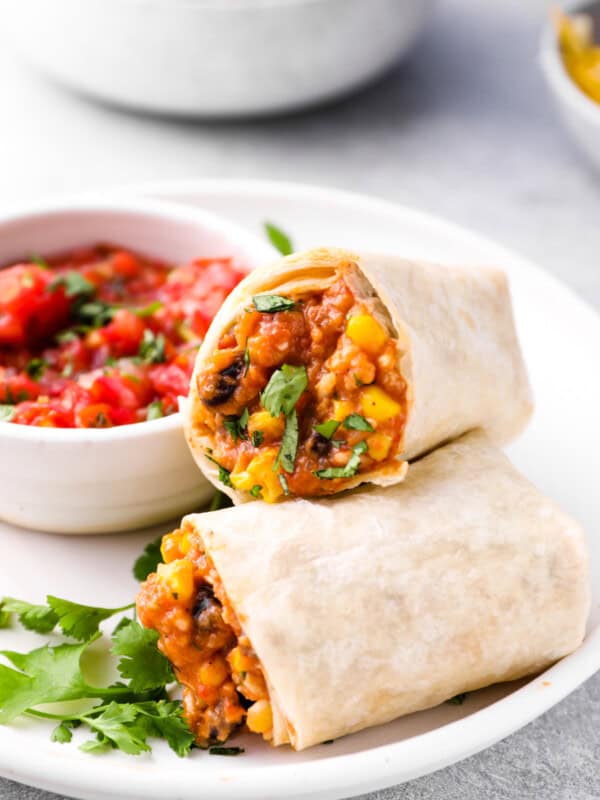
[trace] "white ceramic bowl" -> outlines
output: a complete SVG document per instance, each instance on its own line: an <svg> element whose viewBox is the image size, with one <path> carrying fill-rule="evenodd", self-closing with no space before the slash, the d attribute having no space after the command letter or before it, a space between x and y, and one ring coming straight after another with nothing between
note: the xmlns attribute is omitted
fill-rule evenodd
<svg viewBox="0 0 600 800"><path fill-rule="evenodd" d="M559 107L567 127L576 143L598 168L600 168L600 106L585 94L570 77L564 65L559 49L557 37L552 25L548 23L543 33L540 51L541 62L546 79ZM584 12L594 9L597 16L600 15L600 5L596 4L584 6L569 7L569 13Z"/></svg>
<svg viewBox="0 0 600 800"><path fill-rule="evenodd" d="M213 116L243 116L281 112L328 100L369 82L403 56L413 44L428 18L432 0L84 0L5 0L2 10L2 28L7 40L42 71L76 89L112 103L149 111L170 114Z"/></svg>
<svg viewBox="0 0 600 800"><path fill-rule="evenodd" d="M59 533L97 533L137 528L176 517L207 501L214 491L197 470L185 442L179 413L157 420L107 429L52 429L0 423L0 519L23 526ZM50 254L101 241L111 241L151 256L178 263L197 257L235 256L250 269L274 255L267 243L232 224L201 210L153 200L73 200L0 218L0 264L9 264L31 253Z"/></svg>

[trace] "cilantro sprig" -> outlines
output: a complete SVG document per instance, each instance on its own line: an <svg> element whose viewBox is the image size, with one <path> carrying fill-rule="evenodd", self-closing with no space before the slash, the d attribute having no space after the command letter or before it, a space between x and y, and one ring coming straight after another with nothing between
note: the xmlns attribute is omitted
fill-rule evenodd
<svg viewBox="0 0 600 800"><path fill-rule="evenodd" d="M356 475L360 467L360 456L367 451L368 446L365 441L361 441L352 448L352 453L347 463L344 467L332 467L316 471L314 474L321 479L327 479L348 478Z"/></svg>
<svg viewBox="0 0 600 800"><path fill-rule="evenodd" d="M285 364L273 373L267 385L261 395L261 402L264 408L274 417L278 417L283 412L285 416L285 427L279 452L273 466L275 472L280 466L288 473L293 473L299 440L299 430L296 406L301 396L308 386L308 378L305 366L293 366ZM280 481L287 495L287 481L281 481L281 475Z"/></svg>
<svg viewBox="0 0 600 800"><path fill-rule="evenodd" d="M292 310L295 306L295 302L289 298L277 295L256 295L252 299L255 309L260 312L267 313L273 313Z"/></svg>
<svg viewBox="0 0 600 800"><path fill-rule="evenodd" d="M290 237L274 224L266 221L264 224L265 231L272 245L284 256L290 255L294 250Z"/></svg>

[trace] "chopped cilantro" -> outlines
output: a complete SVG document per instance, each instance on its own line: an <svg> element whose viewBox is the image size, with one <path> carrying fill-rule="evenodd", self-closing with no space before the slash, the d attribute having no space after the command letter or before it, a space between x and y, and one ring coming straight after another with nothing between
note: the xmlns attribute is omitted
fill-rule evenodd
<svg viewBox="0 0 600 800"><path fill-rule="evenodd" d="M256 295L252 299L255 309L260 312L267 313L272 313L292 310L295 306L295 302L288 298L277 295Z"/></svg>
<svg viewBox="0 0 600 800"><path fill-rule="evenodd" d="M247 439L248 436L246 428L249 416L248 408L245 408L241 415L238 417L234 415L225 417L223 424L225 428L229 433L235 442L239 439Z"/></svg>
<svg viewBox="0 0 600 800"><path fill-rule="evenodd" d="M251 436L251 441L253 446L258 448L262 443L264 439L264 435L263 431L255 430Z"/></svg>
<svg viewBox="0 0 600 800"><path fill-rule="evenodd" d="M256 498L261 498L262 486L257 484L250 489L250 495Z"/></svg>
<svg viewBox="0 0 600 800"><path fill-rule="evenodd" d="M341 423L337 421L332 419L315 426L315 431L326 439L330 440L337 430L340 424Z"/></svg>
<svg viewBox="0 0 600 800"><path fill-rule="evenodd" d="M211 500L208 510L211 511L219 510L219 509L231 506L232 504L231 500L224 493L220 491L216 491Z"/></svg>
<svg viewBox="0 0 600 800"><path fill-rule="evenodd" d="M236 756L244 753L245 752L244 748L240 747L234 747L214 746L209 748L209 755L228 756Z"/></svg>
<svg viewBox="0 0 600 800"><path fill-rule="evenodd" d="M314 473L318 478L323 479L348 478L355 475L358 471L360 467L360 456L367 451L368 447L366 441L361 441L352 448L352 454L347 464L343 467L333 467L319 470Z"/></svg>
<svg viewBox="0 0 600 800"><path fill-rule="evenodd" d="M156 300L141 308L131 308L130 311L140 318L144 318L152 316L154 313L162 308L164 304L160 301Z"/></svg>
<svg viewBox="0 0 600 800"><path fill-rule="evenodd" d="M243 377L246 377L250 366L250 355L248 346L248 342L246 342L244 353L244 370Z"/></svg>
<svg viewBox="0 0 600 800"><path fill-rule="evenodd" d="M164 416L161 400L155 400L150 403L147 407L146 418L148 421L158 419Z"/></svg>
<svg viewBox="0 0 600 800"><path fill-rule="evenodd" d="M274 466L275 470L280 464L285 471L291 474L294 470L294 466L298 447L299 432L298 425L298 417L295 408L286 418L285 427L280 448Z"/></svg>
<svg viewBox="0 0 600 800"><path fill-rule="evenodd" d="M293 245L288 235L283 232L280 228L269 222L265 222L264 225L265 231L272 245L284 256L290 255L293 251Z"/></svg>
<svg viewBox="0 0 600 800"><path fill-rule="evenodd" d="M12 404L0 404L0 422L10 422L14 415L15 411L15 406Z"/></svg>
<svg viewBox="0 0 600 800"><path fill-rule="evenodd" d="M362 431L372 432L375 430L368 421L361 415L354 413L346 417L343 422L343 427L347 429Z"/></svg>
<svg viewBox="0 0 600 800"><path fill-rule="evenodd" d="M67 297L89 296L94 294L96 290L95 286L78 272L70 271L54 279L47 287L48 291L53 292L63 286Z"/></svg>
<svg viewBox="0 0 600 800"><path fill-rule="evenodd" d="M208 459L218 467L218 475L219 479L225 486L232 487L232 484L230 478L230 472L224 467L220 464L212 457L207 453L205 454Z"/></svg>
<svg viewBox="0 0 600 800"><path fill-rule="evenodd" d="M58 333L54 337L59 344L64 344L69 342L74 341L79 338L77 333L75 329L68 329Z"/></svg>
<svg viewBox="0 0 600 800"><path fill-rule="evenodd" d="M42 358L32 358L28 363L25 368L26 374L33 380L38 381L42 376L48 364L46 360Z"/></svg>
<svg viewBox="0 0 600 800"><path fill-rule="evenodd" d="M289 488L287 480L284 474L283 473L279 473L278 478L284 493L284 495L288 496L289 494Z"/></svg>
<svg viewBox="0 0 600 800"><path fill-rule="evenodd" d="M145 329L142 341L139 348L139 355L146 363L162 363L166 360L165 349L165 338L162 333L156 334L151 329Z"/></svg>
<svg viewBox="0 0 600 800"><path fill-rule="evenodd" d="M462 705L467 697L468 693L464 692L457 695L451 698L447 701L449 704L456 705Z"/></svg>
<svg viewBox="0 0 600 800"><path fill-rule="evenodd" d="M36 265L41 268L47 270L51 268L48 263L43 257L38 254L32 254L30 257L30 262Z"/></svg>
<svg viewBox="0 0 600 800"><path fill-rule="evenodd" d="M261 395L261 402L263 406L273 417L277 417L283 411L287 417L291 413L308 384L308 378L305 366L292 366L285 364L273 373L266 387Z"/></svg>

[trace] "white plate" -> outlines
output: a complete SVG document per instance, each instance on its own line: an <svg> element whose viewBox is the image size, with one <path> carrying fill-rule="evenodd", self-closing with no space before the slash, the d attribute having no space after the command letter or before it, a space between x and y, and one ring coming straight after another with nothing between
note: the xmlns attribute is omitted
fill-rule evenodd
<svg viewBox="0 0 600 800"><path fill-rule="evenodd" d="M127 190L200 205L258 231L263 220L272 219L291 234L297 247L328 244L384 250L452 262L492 263L505 267L511 278L517 320L537 399L536 415L524 437L509 449L518 467L586 526L591 543L593 584L597 586L586 640L577 652L529 682L497 687L471 695L461 707L446 705L298 754L242 738L247 753L236 758L217 758L198 751L188 760L178 760L166 747L156 746L151 756L127 757L117 753L95 757L83 754L73 745L51 744L46 726L26 721L0 729L0 773L7 777L80 798L176 798L196 800L346 797L414 778L471 755L525 725L567 695L600 667L600 554L596 533L600 520L597 483L600 472L600 380L597 366L600 349L600 320L588 306L553 278L514 254L474 234L424 214L360 196L302 186L253 182L196 182L145 186ZM136 588L129 571L133 558L156 531L107 537L58 537L1 526L0 531L0 591L28 599L42 599L45 592L102 605L115 605L128 600ZM25 649L30 644L22 634L0 632L0 648Z"/></svg>

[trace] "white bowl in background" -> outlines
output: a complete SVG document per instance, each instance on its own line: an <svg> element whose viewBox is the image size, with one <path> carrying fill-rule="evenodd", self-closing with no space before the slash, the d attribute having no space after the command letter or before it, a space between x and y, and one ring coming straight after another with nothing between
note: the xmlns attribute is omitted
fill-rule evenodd
<svg viewBox="0 0 600 800"><path fill-rule="evenodd" d="M554 26L549 21L543 32L540 50L540 60L548 84L555 98L567 127L575 141L596 167L600 169L600 105L587 96L570 77L562 59ZM568 7L568 13L593 13L600 19L600 3Z"/></svg>
<svg viewBox="0 0 600 800"><path fill-rule="evenodd" d="M214 490L197 469L186 445L179 413L161 419L106 429L55 429L0 422L0 520L39 530L64 533L96 533L132 529L171 519L195 508L209 499ZM202 210L154 200L132 199L79 199L0 217L0 264L10 264L34 252L47 255L98 242L109 241L168 262L180 263L199 257L233 256L250 269L274 255L269 244L235 225Z"/></svg>
<svg viewBox="0 0 600 800"><path fill-rule="evenodd" d="M410 49L428 18L433 0L84 0L6 0L2 9L2 28L7 44L11 44L42 71L77 90L109 102L151 112L182 115L232 117L274 113L293 110L337 97L365 84L387 70Z"/></svg>

